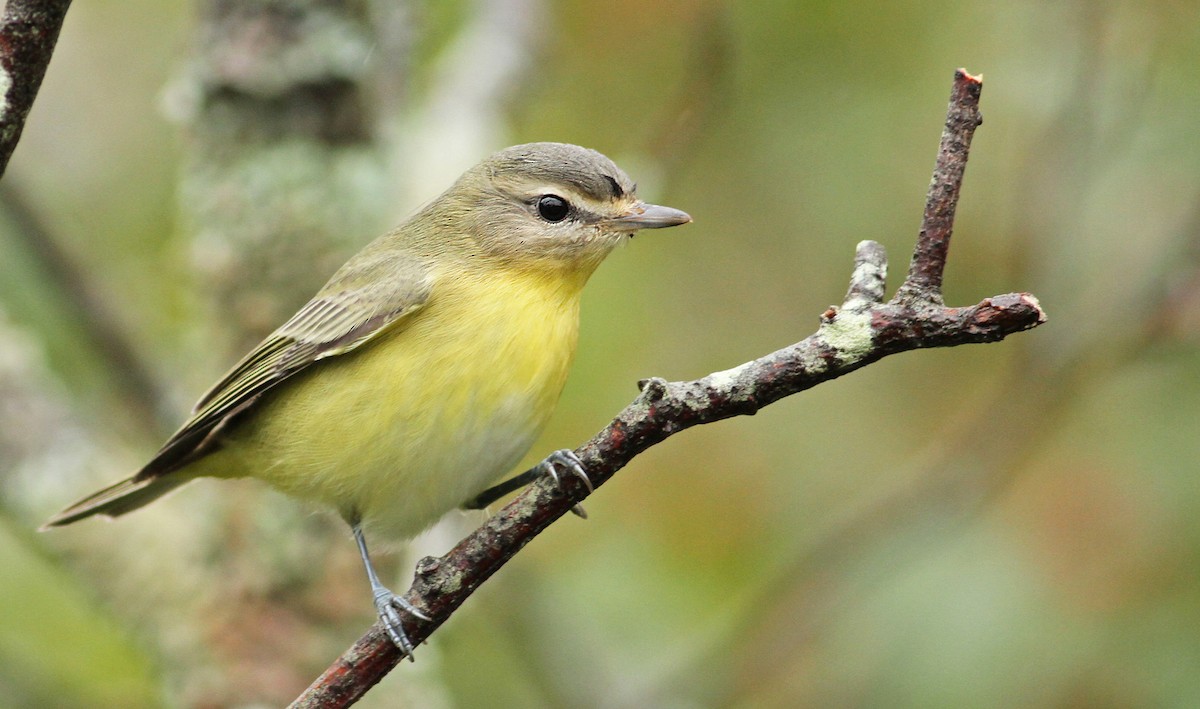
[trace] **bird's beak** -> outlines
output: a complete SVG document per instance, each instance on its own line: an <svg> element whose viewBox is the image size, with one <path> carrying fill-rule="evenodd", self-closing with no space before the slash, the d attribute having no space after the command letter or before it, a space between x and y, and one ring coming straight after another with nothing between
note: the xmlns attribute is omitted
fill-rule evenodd
<svg viewBox="0 0 1200 709"><path fill-rule="evenodd" d="M650 228L662 228L685 224L692 221L691 216L680 210L664 206L654 205L639 202L630 212L622 216L608 220L608 224L617 230L628 231Z"/></svg>

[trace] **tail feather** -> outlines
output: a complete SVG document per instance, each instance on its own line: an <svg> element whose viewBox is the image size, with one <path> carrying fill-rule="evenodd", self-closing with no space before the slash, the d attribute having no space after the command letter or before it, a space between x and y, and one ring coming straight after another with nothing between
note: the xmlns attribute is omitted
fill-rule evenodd
<svg viewBox="0 0 1200 709"><path fill-rule="evenodd" d="M192 479L190 476L176 474L139 480L135 477L128 478L103 489L71 505L47 521L40 529L45 530L51 527L63 526L94 515L116 517L139 508L155 500Z"/></svg>

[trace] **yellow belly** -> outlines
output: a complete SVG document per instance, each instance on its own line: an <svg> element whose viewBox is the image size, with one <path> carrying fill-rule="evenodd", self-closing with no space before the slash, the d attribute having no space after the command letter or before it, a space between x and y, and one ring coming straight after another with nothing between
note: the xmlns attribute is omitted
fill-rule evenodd
<svg viewBox="0 0 1200 709"><path fill-rule="evenodd" d="M416 534L477 493L518 462L538 436L560 396L574 352L578 327L578 284L540 274L512 273L437 285L427 306L409 322L348 354L323 360L270 394L207 466L206 474L258 477L290 495L332 507L349 520L359 519L370 530L384 537L405 538Z"/></svg>

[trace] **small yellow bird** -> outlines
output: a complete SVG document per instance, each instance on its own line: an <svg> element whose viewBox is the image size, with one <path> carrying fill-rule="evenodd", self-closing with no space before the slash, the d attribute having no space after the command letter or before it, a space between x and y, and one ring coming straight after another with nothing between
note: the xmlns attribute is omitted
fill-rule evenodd
<svg viewBox="0 0 1200 709"><path fill-rule="evenodd" d="M333 508L353 528L380 618L393 642L411 658L412 647L402 630L399 609L425 617L380 582L368 556L364 533L392 539L411 538L457 506L487 504L514 485L485 486L518 462L539 435L562 391L576 347L580 293L591 273L618 244L639 229L677 226L692 221L683 211L644 203L635 196L636 185L613 162L598 152L565 143L534 143L501 150L466 172L452 187L395 230L375 240L341 267L311 301L254 349L200 399L191 416L139 472L72 505L48 521L44 528L68 524L93 515L119 517L198 477L256 477L297 498ZM556 451L534 470L557 477L556 466L587 478L571 451Z"/></svg>

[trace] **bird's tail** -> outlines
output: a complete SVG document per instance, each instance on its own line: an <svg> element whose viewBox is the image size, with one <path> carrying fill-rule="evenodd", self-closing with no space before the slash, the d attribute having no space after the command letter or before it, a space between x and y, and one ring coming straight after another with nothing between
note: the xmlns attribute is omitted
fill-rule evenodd
<svg viewBox="0 0 1200 709"><path fill-rule="evenodd" d="M63 526L94 515L113 517L119 516L144 506L192 479L190 476L176 474L138 480L136 476L125 479L101 490L71 505L47 521L40 529L45 530L51 527Z"/></svg>

